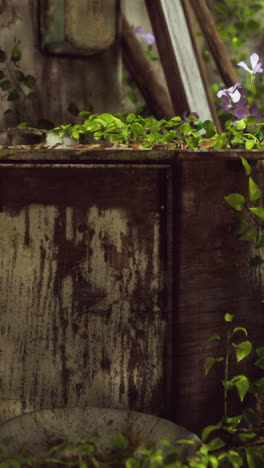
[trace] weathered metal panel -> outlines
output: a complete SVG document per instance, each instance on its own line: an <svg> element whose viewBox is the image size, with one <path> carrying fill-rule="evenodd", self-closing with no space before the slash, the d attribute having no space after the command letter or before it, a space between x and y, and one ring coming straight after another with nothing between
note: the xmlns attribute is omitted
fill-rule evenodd
<svg viewBox="0 0 264 468"><path fill-rule="evenodd" d="M108 47L113 43L116 33L117 0L41 0L41 19L42 47L50 52L65 54L89 55L100 52Z"/></svg>
<svg viewBox="0 0 264 468"><path fill-rule="evenodd" d="M164 406L163 393L165 375L163 359L166 348L165 338L167 318L164 305L166 260L161 256L161 244L165 242L161 224L165 202L162 187L166 182L166 169L96 168L91 169L11 168L1 166L0 174L1 200L0 223L0 329L1 336L0 385L3 410L0 406L0 421L8 416L35 408L87 405L103 407L130 408L158 414Z"/></svg>

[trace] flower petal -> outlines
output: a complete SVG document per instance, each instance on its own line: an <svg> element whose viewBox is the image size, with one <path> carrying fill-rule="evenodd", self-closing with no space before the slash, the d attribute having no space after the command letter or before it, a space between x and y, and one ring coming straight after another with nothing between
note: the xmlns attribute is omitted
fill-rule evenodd
<svg viewBox="0 0 264 468"><path fill-rule="evenodd" d="M247 71L252 74L253 72L253 71L249 69L248 65L243 61L242 61L237 64L237 65L243 68Z"/></svg>
<svg viewBox="0 0 264 468"><path fill-rule="evenodd" d="M252 53L250 56L250 60L252 67L253 71L254 70L259 61L259 57L257 53Z"/></svg>
<svg viewBox="0 0 264 468"><path fill-rule="evenodd" d="M242 119L248 116L249 114L248 110L244 107L238 107L234 109L234 113L235 117L239 118L237 119Z"/></svg>
<svg viewBox="0 0 264 468"><path fill-rule="evenodd" d="M234 93L230 93L230 97L233 102L236 103L240 100L241 96L240 92L237 90L236 89Z"/></svg>
<svg viewBox="0 0 264 468"><path fill-rule="evenodd" d="M258 73L262 73L263 71L263 65L260 61L254 68L253 72L254 74Z"/></svg>

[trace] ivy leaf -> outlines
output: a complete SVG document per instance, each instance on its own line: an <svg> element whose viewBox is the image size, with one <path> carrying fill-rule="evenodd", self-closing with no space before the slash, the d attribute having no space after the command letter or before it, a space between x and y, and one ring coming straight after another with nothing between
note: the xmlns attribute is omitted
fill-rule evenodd
<svg viewBox="0 0 264 468"><path fill-rule="evenodd" d="M208 357L205 362L204 365L204 369L206 377L207 376L209 372L212 367L216 362L220 362L224 360L223 356L218 358Z"/></svg>
<svg viewBox="0 0 264 468"><path fill-rule="evenodd" d="M31 89L35 86L36 82L35 78L31 75L27 75L23 80L24 85L29 88Z"/></svg>
<svg viewBox="0 0 264 468"><path fill-rule="evenodd" d="M202 344L206 345L213 341L218 340L220 340L221 336L220 338L220 335L215 333L215 334L212 335Z"/></svg>
<svg viewBox="0 0 264 468"><path fill-rule="evenodd" d="M18 46L18 44L16 44L12 50L11 55L11 59L13 62L17 62L21 60L22 55L21 51Z"/></svg>
<svg viewBox="0 0 264 468"><path fill-rule="evenodd" d="M255 365L256 366L262 369L264 369L264 358L262 357L260 358L254 363Z"/></svg>
<svg viewBox="0 0 264 468"><path fill-rule="evenodd" d="M249 225L247 221L243 219L242 218L234 230L234 234L238 235L242 235L249 229Z"/></svg>
<svg viewBox="0 0 264 468"><path fill-rule="evenodd" d="M235 386L236 388L241 402L243 402L244 398L248 391L250 384L249 380L248 379L245 375L237 375L239 376L235 376L231 381Z"/></svg>
<svg viewBox="0 0 264 468"><path fill-rule="evenodd" d="M243 332L247 337L248 335L248 333L246 328L242 327L236 327L233 331L233 333L236 333L240 331Z"/></svg>
<svg viewBox="0 0 264 468"><path fill-rule="evenodd" d="M15 70L15 76L18 81L23 81L25 77L24 73L20 70Z"/></svg>
<svg viewBox="0 0 264 468"><path fill-rule="evenodd" d="M208 451L218 450L223 447L225 446L225 442L220 438L218 437L208 443L207 446Z"/></svg>
<svg viewBox="0 0 264 468"><path fill-rule="evenodd" d="M259 347L261 348L256 348L256 350L255 350L257 355L260 357L264 358L264 347Z"/></svg>
<svg viewBox="0 0 264 468"><path fill-rule="evenodd" d="M257 229L254 227L250 227L239 239L239 240L246 241L250 241L256 238L257 234Z"/></svg>
<svg viewBox="0 0 264 468"><path fill-rule="evenodd" d="M239 453L233 450L229 450L226 455L231 464L233 468L241 468L243 465L244 464L243 459L239 454Z"/></svg>
<svg viewBox="0 0 264 468"><path fill-rule="evenodd" d="M264 208L258 207L252 207L250 208L249 208L256 216L262 220L264 220Z"/></svg>
<svg viewBox="0 0 264 468"><path fill-rule="evenodd" d="M36 104L38 101L38 94L35 92L29 92L31 93L27 94L26 98L30 100L33 104Z"/></svg>
<svg viewBox="0 0 264 468"><path fill-rule="evenodd" d="M241 155L241 160L246 174L248 177L251 173L251 169L252 170L250 165L248 161L243 157Z"/></svg>
<svg viewBox="0 0 264 468"><path fill-rule="evenodd" d="M252 408L248 408L243 411L243 418L246 422L247 424L258 425L261 421L261 420L256 413Z"/></svg>
<svg viewBox="0 0 264 468"><path fill-rule="evenodd" d="M2 50L0 48L0 61L1 63L5 62L7 58L6 53Z"/></svg>
<svg viewBox="0 0 264 468"><path fill-rule="evenodd" d="M15 101L19 99L19 94L17 90L15 89L14 89L10 91L8 95L8 101Z"/></svg>
<svg viewBox="0 0 264 468"><path fill-rule="evenodd" d="M206 440L211 433L216 430L221 428L222 426L222 421L220 421L215 425L211 425L206 427L202 430L201 437L202 441L206 441Z"/></svg>
<svg viewBox="0 0 264 468"><path fill-rule="evenodd" d="M239 362L250 354L252 350L252 345L250 341L247 340L238 344L232 343L233 348L234 347L236 355L237 361L238 362Z"/></svg>
<svg viewBox="0 0 264 468"><path fill-rule="evenodd" d="M259 379L254 382L253 383L256 388L258 392L259 393L263 393L264 391L264 378L261 378Z"/></svg>
<svg viewBox="0 0 264 468"><path fill-rule="evenodd" d="M234 315L232 314L227 313L226 315L225 313L224 320L227 322L232 322L234 317Z"/></svg>
<svg viewBox="0 0 264 468"><path fill-rule="evenodd" d="M253 177L249 177L249 197L250 201L254 202L258 200L260 198L262 194L262 190L260 188L255 182L252 178Z"/></svg>
<svg viewBox="0 0 264 468"><path fill-rule="evenodd" d="M12 84L10 80L5 80L0 83L0 88L5 91L6 90L10 89L12 86Z"/></svg>
<svg viewBox="0 0 264 468"><path fill-rule="evenodd" d="M245 199L243 196L243 195L237 193L233 193L224 197L225 201L233 208L238 211L241 211L244 207L245 203Z"/></svg>
<svg viewBox="0 0 264 468"><path fill-rule="evenodd" d="M253 432L251 433L242 433L238 435L238 439L242 442L245 443L255 438L257 434Z"/></svg>

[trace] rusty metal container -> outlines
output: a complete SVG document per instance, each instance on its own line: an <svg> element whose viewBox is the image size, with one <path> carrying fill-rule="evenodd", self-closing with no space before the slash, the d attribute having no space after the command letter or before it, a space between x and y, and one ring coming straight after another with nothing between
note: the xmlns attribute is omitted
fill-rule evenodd
<svg viewBox="0 0 264 468"><path fill-rule="evenodd" d="M0 152L0 329L1 336L0 383L0 422L24 412L48 408L85 406L130 409L165 417L194 431L209 423L215 422L222 409L215 403L222 392L217 369L206 379L203 373L203 362L208 353L202 344L209 335L222 329L224 312L236 313L240 324L247 326L256 340L261 340L263 321L261 298L262 274L260 269L255 272L248 266L248 244L238 243L230 232L236 216L222 199L230 192L248 190L239 159L241 152L207 151L155 151L66 149L62 150L2 148ZM264 152L243 152L245 157L264 159Z"/></svg>
<svg viewBox="0 0 264 468"><path fill-rule="evenodd" d="M41 43L43 50L57 54L92 55L96 53L101 52L110 46L114 41L116 37L117 21L117 11L119 7L119 0L41 0L40 14L41 32Z"/></svg>

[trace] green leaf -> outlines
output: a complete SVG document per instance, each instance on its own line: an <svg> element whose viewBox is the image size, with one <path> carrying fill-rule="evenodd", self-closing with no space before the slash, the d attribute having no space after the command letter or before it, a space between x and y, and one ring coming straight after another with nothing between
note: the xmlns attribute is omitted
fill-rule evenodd
<svg viewBox="0 0 264 468"><path fill-rule="evenodd" d="M224 360L223 356L218 358L208 357L205 362L204 365L204 369L206 377L207 376L209 372L212 367L216 362L220 362Z"/></svg>
<svg viewBox="0 0 264 468"><path fill-rule="evenodd" d="M23 72L19 70L15 70L15 76L18 81L23 81L25 77L24 73Z"/></svg>
<svg viewBox="0 0 264 468"><path fill-rule="evenodd" d="M16 46L12 49L11 56L11 60L14 62L20 61L22 56L21 50L19 49L18 45L14 45Z"/></svg>
<svg viewBox="0 0 264 468"><path fill-rule="evenodd" d="M262 357L260 358L254 363L255 365L256 366L262 369L264 369L264 358Z"/></svg>
<svg viewBox="0 0 264 468"><path fill-rule="evenodd" d="M212 432L221 428L222 426L222 421L220 421L215 425L211 425L206 427L202 430L201 437L202 441L205 442L208 437Z"/></svg>
<svg viewBox="0 0 264 468"><path fill-rule="evenodd" d="M232 343L233 348L234 347L236 355L237 361L238 362L239 362L250 354L252 350L252 346L251 342L247 340L238 344Z"/></svg>
<svg viewBox="0 0 264 468"><path fill-rule="evenodd" d="M8 95L8 101L15 101L19 99L19 94L17 90L15 89L14 89L10 91Z"/></svg>
<svg viewBox="0 0 264 468"><path fill-rule="evenodd" d="M218 450L223 447L225 446L225 442L220 438L218 437L208 443L207 446L208 451Z"/></svg>
<svg viewBox="0 0 264 468"><path fill-rule="evenodd" d="M249 229L249 225L247 221L242 218L238 224L235 228L234 230L234 234L238 235L242 235Z"/></svg>
<svg viewBox="0 0 264 468"><path fill-rule="evenodd" d="M244 207L245 203L245 199L243 196L243 195L237 193L233 193L224 197L225 201L233 208L238 211L241 211Z"/></svg>
<svg viewBox="0 0 264 468"><path fill-rule="evenodd" d="M112 441L111 444L114 449L120 450L128 448L128 441L123 434L119 434L115 436Z"/></svg>
<svg viewBox="0 0 264 468"><path fill-rule="evenodd" d="M252 170L250 165L248 161L242 156L241 155L241 160L246 174L248 177L251 173L251 169Z"/></svg>
<svg viewBox="0 0 264 468"><path fill-rule="evenodd" d="M35 86L36 82L35 78L33 76L29 75L27 75L23 80L24 85L29 88L31 89ZM78 112L77 113L78 115Z"/></svg>
<svg viewBox="0 0 264 468"><path fill-rule="evenodd" d="M232 322L234 317L234 315L232 314L227 313L226 315L225 313L224 320L227 322Z"/></svg>
<svg viewBox="0 0 264 468"><path fill-rule="evenodd" d="M245 452L246 450L246 454L247 468L263 468L264 451L263 446L257 447L258 446L252 447L246 447Z"/></svg>
<svg viewBox="0 0 264 468"><path fill-rule="evenodd" d="M242 433L238 435L238 439L242 442L245 443L255 438L257 434L255 433Z"/></svg>
<svg viewBox="0 0 264 468"><path fill-rule="evenodd" d="M7 58L6 53L2 50L0 48L0 61L1 63L5 62Z"/></svg>
<svg viewBox="0 0 264 468"><path fill-rule="evenodd" d="M256 413L252 408L248 408L243 411L243 418L247 424L252 425L258 425L261 421L261 420Z"/></svg>
<svg viewBox="0 0 264 468"><path fill-rule="evenodd" d="M251 207L253 208L249 208L256 216L262 220L264 220L264 208L258 207Z"/></svg>
<svg viewBox="0 0 264 468"><path fill-rule="evenodd" d="M245 121L245 119L240 119L242 120L236 121L235 129L236 128L238 130L240 130L245 129L246 125L247 125Z"/></svg>
<svg viewBox="0 0 264 468"><path fill-rule="evenodd" d="M248 333L246 328L242 327L237 327L233 330L233 334L239 332L239 331L243 332L247 337L248 335Z"/></svg>
<svg viewBox="0 0 264 468"><path fill-rule="evenodd" d="M0 88L5 91L6 90L11 88L12 86L12 84L10 80L5 80L1 82L0 83Z"/></svg>
<svg viewBox="0 0 264 468"><path fill-rule="evenodd" d="M227 457L231 464L233 468L241 468L243 465L244 464L243 459L237 452L233 450L229 450L227 453Z"/></svg>
<svg viewBox="0 0 264 468"><path fill-rule="evenodd" d="M261 348L256 348L256 350L255 350L257 355L262 358L264 358L264 347L259 347Z"/></svg>
<svg viewBox="0 0 264 468"><path fill-rule="evenodd" d="M33 104L36 104L38 101L38 94L35 92L29 92L31 93L27 94L26 98L30 100Z"/></svg>
<svg viewBox="0 0 264 468"><path fill-rule="evenodd" d="M261 197L262 193L261 189L260 188L255 182L252 178L253 177L249 177L249 197L250 201L254 202L258 200Z"/></svg>
<svg viewBox="0 0 264 468"><path fill-rule="evenodd" d="M253 382L253 383L256 388L258 393L263 393L264 391L264 378L260 378Z"/></svg>
<svg viewBox="0 0 264 468"><path fill-rule="evenodd" d="M257 229L254 227L250 227L239 239L239 240L244 241L251 241L256 238L257 234Z"/></svg>
<svg viewBox="0 0 264 468"><path fill-rule="evenodd" d="M221 338L220 335L215 333L215 334L212 335L202 344L206 345L213 341L218 340L222 339Z"/></svg>
<svg viewBox="0 0 264 468"><path fill-rule="evenodd" d="M16 128L26 128L28 126L27 123L28 122L22 122L16 126L18 127Z"/></svg>
<svg viewBox="0 0 264 468"><path fill-rule="evenodd" d="M250 383L248 379L245 375L238 375L231 379L231 383L233 383L234 384L236 388L241 402L243 402L244 398L247 393L249 389Z"/></svg>

